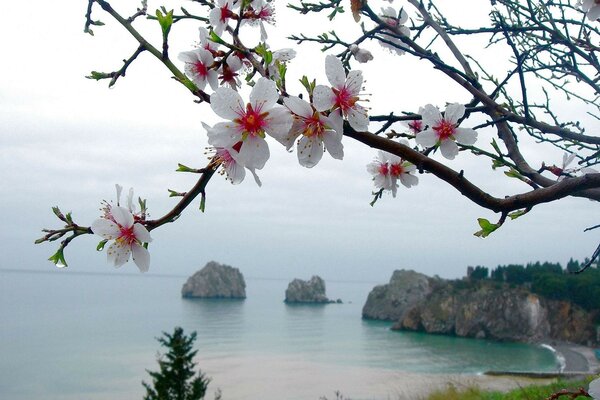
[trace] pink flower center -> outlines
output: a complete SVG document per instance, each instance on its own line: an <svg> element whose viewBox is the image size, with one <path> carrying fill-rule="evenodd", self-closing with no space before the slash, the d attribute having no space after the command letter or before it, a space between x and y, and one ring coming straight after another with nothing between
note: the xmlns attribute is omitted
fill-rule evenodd
<svg viewBox="0 0 600 400"><path fill-rule="evenodd" d="M411 131L416 134L417 133L422 131L423 129L423 124L422 120L415 120L413 121L408 123L408 125Z"/></svg>
<svg viewBox="0 0 600 400"><path fill-rule="evenodd" d="M455 126L451 123L448 121L444 119L442 119L442 120L438 126L434 126L432 130L436 131L438 136L440 140L445 140L451 137L455 132Z"/></svg>
<svg viewBox="0 0 600 400"><path fill-rule="evenodd" d="M359 99L358 97L352 95L344 85L341 89L332 88L335 95L335 106L340 108L344 114L348 109L352 108Z"/></svg>
<svg viewBox="0 0 600 400"><path fill-rule="evenodd" d="M310 137L316 135L322 135L325 130L325 126L319 117L318 113L314 113L311 117L305 118L303 122L305 127L303 133L304 136Z"/></svg>
<svg viewBox="0 0 600 400"><path fill-rule="evenodd" d="M220 80L221 78L221 84L235 82L235 77L239 75L235 72L225 64L224 64L222 69L222 73L219 77Z"/></svg>
<svg viewBox="0 0 600 400"><path fill-rule="evenodd" d="M235 121L242 129L242 131L254 136L259 135L263 132L267 124L265 119L269 112L260 113L260 107L258 110L254 110L249 102L246 107L246 111L241 118L235 119Z"/></svg>
<svg viewBox="0 0 600 400"><path fill-rule="evenodd" d="M206 77L208 74L208 70L206 66L201 61L197 61L194 65L195 70L199 76L200 75L202 77Z"/></svg>
<svg viewBox="0 0 600 400"><path fill-rule="evenodd" d="M392 164L390 167L389 172L391 176L396 177L400 176L403 172L404 174L404 167L400 164Z"/></svg>
<svg viewBox="0 0 600 400"><path fill-rule="evenodd" d="M387 175L389 171L387 163L381 163L378 170L379 174L383 175Z"/></svg>
<svg viewBox="0 0 600 400"><path fill-rule="evenodd" d="M124 242L128 245L130 245L137 241L134 231L133 224L131 227L127 228L120 226L120 235L118 239Z"/></svg>
<svg viewBox="0 0 600 400"><path fill-rule="evenodd" d="M228 20L227 19L232 17L233 15L232 11L228 8L228 4L227 4L219 10L221 11L220 21L224 23Z"/></svg>

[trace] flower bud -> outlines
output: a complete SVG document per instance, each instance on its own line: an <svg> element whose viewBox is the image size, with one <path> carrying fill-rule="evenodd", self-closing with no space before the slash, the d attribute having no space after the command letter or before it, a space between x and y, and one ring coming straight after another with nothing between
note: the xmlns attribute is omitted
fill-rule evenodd
<svg viewBox="0 0 600 400"><path fill-rule="evenodd" d="M374 58L372 54L367 50L359 48L356 44L353 44L349 46L350 53L351 52L356 60L360 63L365 63L372 60Z"/></svg>

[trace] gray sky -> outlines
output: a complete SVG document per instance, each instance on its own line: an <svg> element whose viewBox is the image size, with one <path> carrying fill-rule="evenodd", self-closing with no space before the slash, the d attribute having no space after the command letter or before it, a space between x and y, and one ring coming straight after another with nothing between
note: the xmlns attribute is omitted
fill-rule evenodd
<svg viewBox="0 0 600 400"><path fill-rule="evenodd" d="M114 184L118 183L147 199L152 218L165 214L176 201L168 198L167 188L185 192L193 185L194 176L174 172L178 162L197 168L205 165L206 134L199 123L219 121L207 105L197 105L183 87L172 80L168 71L148 55L142 55L115 88L83 78L92 70L112 71L137 48L135 42L98 9L95 15L108 25L95 28L96 38L83 33L86 1L58 3L36 0L25 6L18 2L4 4L6 18L0 26L4 55L0 68L0 205L5 212L0 231L3 253L0 268L54 269L46 259L57 249L54 244L33 245L42 228L60 226L49 209L55 205L72 212L77 223L88 226L99 214L100 201L115 199ZM468 265L492 265L542 260L565 262L572 256L581 259L591 254L600 239L598 231L583 233L584 228L598 223L597 203L575 198L536 207L530 214L501 228L488 239L474 238L478 217L497 219L495 215L472 204L447 185L431 176L420 176L419 186L408 190L401 187L395 200L388 194L371 208L372 180L364 167L377 153L345 137L345 160L334 160L326 154L317 167L306 170L276 142L270 142L271 158L260 174L264 187L258 188L250 178L236 187L217 177L209 183L206 213L199 213L196 202L177 222L152 232L150 274L190 274L211 259L238 267L247 277L306 278L317 273L327 279L386 282L395 268L410 268L444 277L460 277ZM373 113L406 110L417 110L422 104L469 101L465 94L447 83L422 62L405 57L393 57L372 43L365 46L375 54L375 61L362 67ZM528 189L492 172L487 161L462 154L449 165L465 170L466 176L498 196ZM74 241L65 251L71 271L113 272L103 254L94 250L99 237L88 237ZM300 54L288 73L289 83L306 73L324 85L324 57L315 46ZM295 45L281 38L301 30L282 3L278 5L278 28L268 27L274 49ZM198 36L196 23L176 24L170 54L191 49ZM524 140L536 162L561 163L561 153L545 148L541 151ZM340 33L360 31L345 14ZM467 15L472 21L488 14L484 8ZM492 134L481 131L478 139L488 144ZM126 272L138 271L131 261L122 268ZM130 6L136 2L114 1L115 7ZM158 27L150 23L149 27L157 38ZM150 0L150 10L160 5Z"/></svg>

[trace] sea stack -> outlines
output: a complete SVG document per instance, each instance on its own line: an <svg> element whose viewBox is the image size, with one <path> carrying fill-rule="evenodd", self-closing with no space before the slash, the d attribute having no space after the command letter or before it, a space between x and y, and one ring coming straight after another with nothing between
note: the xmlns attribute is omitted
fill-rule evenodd
<svg viewBox="0 0 600 400"><path fill-rule="evenodd" d="M183 286L181 292L183 298L219 298L242 299L246 298L245 286L245 281L241 272L236 268L211 261L206 264L206 266L191 276Z"/></svg>
<svg viewBox="0 0 600 400"><path fill-rule="evenodd" d="M285 303L312 303L323 304L336 302L341 304L341 300L333 301L328 299L326 295L326 288L324 280L320 277L315 275L311 279L307 281L299 279L295 279L289 283L288 287L285 293Z"/></svg>

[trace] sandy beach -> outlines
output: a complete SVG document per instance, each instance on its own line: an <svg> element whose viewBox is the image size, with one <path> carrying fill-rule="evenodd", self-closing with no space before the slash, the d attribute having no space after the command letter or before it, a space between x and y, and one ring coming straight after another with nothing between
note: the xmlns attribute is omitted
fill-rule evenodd
<svg viewBox="0 0 600 400"><path fill-rule="evenodd" d="M504 391L535 383L544 384L552 380L512 376L493 376L466 374L425 374L404 372L378 368L366 368L316 363L301 357L260 356L261 357L220 359L202 358L200 363L207 374L212 377L211 390L222 389L224 399L231 400L251 399L272 400L317 400L325 396L330 400L335 399L336 390L352 400L414 400L423 399L429 393L452 385L460 389L475 385L487 389Z"/></svg>

